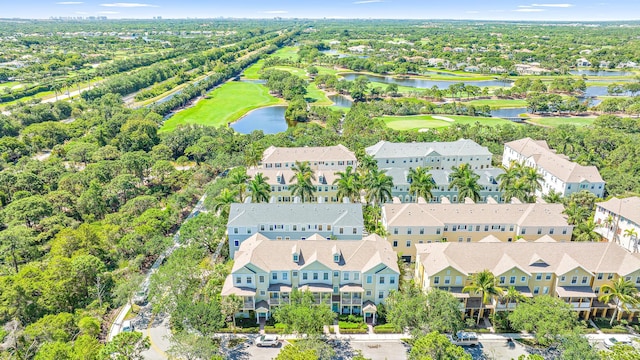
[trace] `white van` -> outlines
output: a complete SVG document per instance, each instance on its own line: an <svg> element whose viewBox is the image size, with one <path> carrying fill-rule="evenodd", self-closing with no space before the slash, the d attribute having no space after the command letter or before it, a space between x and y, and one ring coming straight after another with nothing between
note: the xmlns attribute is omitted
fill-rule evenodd
<svg viewBox="0 0 640 360"><path fill-rule="evenodd" d="M478 335L474 332L458 331L455 336L448 336L453 344L461 346L475 346L479 344Z"/></svg>
<svg viewBox="0 0 640 360"><path fill-rule="evenodd" d="M126 320L122 322L121 332L132 332L135 330L133 325L130 320Z"/></svg>

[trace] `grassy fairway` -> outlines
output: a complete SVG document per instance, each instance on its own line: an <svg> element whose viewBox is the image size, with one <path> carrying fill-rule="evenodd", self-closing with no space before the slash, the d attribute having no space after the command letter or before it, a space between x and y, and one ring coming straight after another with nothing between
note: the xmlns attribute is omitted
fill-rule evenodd
<svg viewBox="0 0 640 360"><path fill-rule="evenodd" d="M284 47L278 50L274 53L273 52L273 56L286 59L290 59L295 60L298 56L298 52L299 48L298 47L288 46L289 47Z"/></svg>
<svg viewBox="0 0 640 360"><path fill-rule="evenodd" d="M176 114L164 123L160 131L170 131L176 128L179 124L190 123L212 126L225 126L230 122L237 120L251 110L261 107L278 104L283 101L270 95L267 88L262 85L258 84L239 82L229 82L218 88L209 94L209 98L202 100L195 106L182 111Z"/></svg>
<svg viewBox="0 0 640 360"><path fill-rule="evenodd" d="M568 125L573 125L577 127L582 127L592 125L596 118L569 117L541 117L539 118L532 118L528 120L531 123L538 124L544 126L552 127L556 127L563 124Z"/></svg>
<svg viewBox="0 0 640 360"><path fill-rule="evenodd" d="M495 126L505 124L513 124L510 121L497 118L478 117L450 115L442 115L440 116L454 120L454 122L450 122L433 118L433 115L417 115L415 116L389 116L380 118L382 119L388 127L397 130L414 130L432 128L441 128L451 126L455 124L468 124L472 125L478 122L484 125Z"/></svg>

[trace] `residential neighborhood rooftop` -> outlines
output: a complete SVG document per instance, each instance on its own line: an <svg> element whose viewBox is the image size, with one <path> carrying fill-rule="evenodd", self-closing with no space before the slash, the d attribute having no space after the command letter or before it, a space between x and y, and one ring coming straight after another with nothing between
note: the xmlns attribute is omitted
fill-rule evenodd
<svg viewBox="0 0 640 360"><path fill-rule="evenodd" d="M261 224L330 224L336 226L353 226L358 223L362 227L363 219L362 204L348 203L235 203L231 204L228 227L249 227Z"/></svg>
<svg viewBox="0 0 640 360"><path fill-rule="evenodd" d="M291 147L291 148L271 146L264 151L262 162L265 163L277 163L301 161L318 162L345 161L356 161L356 157L354 153L343 145L340 144L335 146L319 147Z"/></svg>
<svg viewBox="0 0 640 360"><path fill-rule="evenodd" d="M636 224L640 225L640 197L632 197L620 199L614 197L607 201L602 202L598 202L597 205L611 212L621 216L635 223Z"/></svg>
<svg viewBox="0 0 640 360"><path fill-rule="evenodd" d="M442 226L446 224L516 224L520 226L568 226L567 216L563 214L564 206L559 204L534 203L530 204L500 203L474 203L447 204L441 203L407 203L405 204L387 204L382 208L383 216L386 220L387 226Z"/></svg>
<svg viewBox="0 0 640 360"><path fill-rule="evenodd" d="M394 143L386 141L381 141L370 147L366 148L366 153L376 158L399 158L433 156L449 156L492 155L488 148L481 146L473 141L468 139L461 139L454 142L434 142L412 143Z"/></svg>
<svg viewBox="0 0 640 360"><path fill-rule="evenodd" d="M640 266L640 253L633 254L614 243L604 242L563 242L536 241L511 243L497 242L456 243L439 243L417 244L416 248L426 272L431 274L436 273L448 267L452 267L465 274L472 274L487 269L497 274L505 272L513 268L518 268L529 274L536 273L554 273L558 275L563 275L577 267L581 267L590 273L617 273L621 275L626 275L638 270Z"/></svg>
<svg viewBox="0 0 640 360"><path fill-rule="evenodd" d="M577 183L585 181L592 182L604 182L598 170L595 166L583 166L569 160L565 155L557 154L555 150L550 149L546 141L542 140L534 140L530 138L525 138L506 143L504 147L508 147L527 158L533 158L537 166L542 168L564 182L569 183Z"/></svg>

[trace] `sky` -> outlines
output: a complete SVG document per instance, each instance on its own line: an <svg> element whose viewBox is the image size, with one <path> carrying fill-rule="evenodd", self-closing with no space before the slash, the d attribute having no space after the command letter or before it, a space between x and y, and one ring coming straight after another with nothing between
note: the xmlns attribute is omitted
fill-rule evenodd
<svg viewBox="0 0 640 360"><path fill-rule="evenodd" d="M640 0L562 0L558 1L544 0L404 0L137 0L133 1L121 0L81 0L75 1L57 0L0 0L0 18L48 18L52 16L106 16L110 18L152 18L159 15L165 18L209 18L220 17L265 18L281 17L286 18L374 18L397 19L467 19L490 20L530 20L587 21L640 20Z"/></svg>

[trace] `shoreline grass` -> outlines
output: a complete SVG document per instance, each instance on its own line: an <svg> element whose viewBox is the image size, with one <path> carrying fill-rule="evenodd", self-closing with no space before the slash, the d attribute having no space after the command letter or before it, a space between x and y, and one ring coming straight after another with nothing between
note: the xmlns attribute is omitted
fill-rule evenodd
<svg viewBox="0 0 640 360"><path fill-rule="evenodd" d="M494 126L506 124L513 124L513 122L499 118L491 117L479 117L456 115L415 115L411 116L386 116L379 118L390 128L396 130L407 130L434 129L443 128L455 125L460 125L465 124L472 125L478 122L484 125ZM454 120L455 121L451 122L439 119L436 119L432 116L440 116Z"/></svg>
<svg viewBox="0 0 640 360"><path fill-rule="evenodd" d="M165 122L160 130L161 132L172 131L180 124L189 123L210 126L227 126L227 124L237 120L252 110L263 107L281 104L285 103L284 101L270 95L267 88L263 85L253 83L241 82L229 82L210 92L207 99L200 100L195 106L179 112Z"/></svg>

